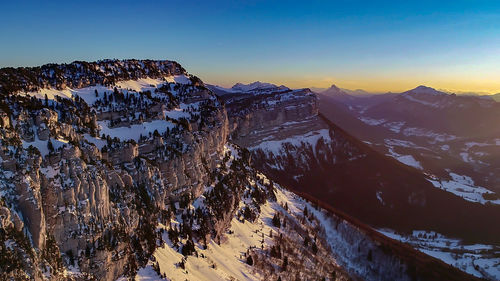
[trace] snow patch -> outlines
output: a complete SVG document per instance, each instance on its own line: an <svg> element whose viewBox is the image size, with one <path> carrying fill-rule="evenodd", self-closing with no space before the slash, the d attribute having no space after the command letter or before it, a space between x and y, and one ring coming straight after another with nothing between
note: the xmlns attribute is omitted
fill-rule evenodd
<svg viewBox="0 0 500 281"><path fill-rule="evenodd" d="M309 145L313 147L313 151L316 151L315 147L321 138L326 143L331 143L330 133L330 129L321 129L323 130L311 131L304 135L295 136L287 138L281 140L277 140L265 141L256 146L248 148L251 150L256 150L260 149L264 151L269 154L279 155L285 148L285 144L289 144L297 147L303 145Z"/></svg>
<svg viewBox="0 0 500 281"><path fill-rule="evenodd" d="M365 123L371 126L375 126L380 125L386 122L388 120L384 119L374 119L367 117L359 117L359 121L360 120Z"/></svg>
<svg viewBox="0 0 500 281"><path fill-rule="evenodd" d="M108 121L97 121L101 129L100 132L102 134L108 135L112 138L117 138L122 141L133 140L138 141L141 135L146 136L152 133L156 130L161 134L166 132L167 128L171 129L175 127L174 123L164 120L154 120L150 122L144 122L140 124L135 124L128 127L119 127L109 128Z"/></svg>
<svg viewBox="0 0 500 281"><path fill-rule="evenodd" d="M449 238L441 234L431 231L414 230L411 235L404 235L389 229L378 229L379 232L390 238L409 244L417 250L441 260L461 270L478 277L494 280L500 279L500 258L493 253L500 251L500 247L491 245L479 244L465 245L461 240L457 239Z"/></svg>
<svg viewBox="0 0 500 281"><path fill-rule="evenodd" d="M452 193L468 201L484 204L488 202L494 204L500 204L500 199L492 200L485 199L484 195L491 194L495 193L483 187L473 185L475 184L471 177L459 175L454 173L449 173L451 180L439 180L435 178L428 180L436 187Z"/></svg>

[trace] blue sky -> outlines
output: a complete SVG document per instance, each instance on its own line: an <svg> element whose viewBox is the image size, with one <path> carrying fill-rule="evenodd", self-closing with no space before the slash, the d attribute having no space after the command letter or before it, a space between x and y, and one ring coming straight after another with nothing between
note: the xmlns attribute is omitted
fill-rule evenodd
<svg viewBox="0 0 500 281"><path fill-rule="evenodd" d="M56 1L45 3L41 1L14 1L0 4L0 66L32 66L52 62L70 62L76 60L94 60L106 58L144 58L177 60L189 71L207 82L228 86L237 82L266 81L296 87L326 87L333 83L346 88L362 88L374 91L398 91L424 84L438 88L462 91L479 91L500 92L500 1L229 1Z"/></svg>

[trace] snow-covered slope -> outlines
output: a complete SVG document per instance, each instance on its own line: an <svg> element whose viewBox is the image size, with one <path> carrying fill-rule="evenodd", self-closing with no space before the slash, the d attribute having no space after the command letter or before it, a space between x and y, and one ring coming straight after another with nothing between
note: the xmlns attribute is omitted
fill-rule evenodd
<svg viewBox="0 0 500 281"><path fill-rule="evenodd" d="M497 256L500 251L500 247L496 246L479 244L468 245L464 244L462 240L448 238L438 233L426 231L414 231L410 234L397 233L388 229L381 229L380 232L387 236L405 243L410 244L417 249L422 252L439 259L464 271L475 276L491 280L500 280L500 258Z"/></svg>
<svg viewBox="0 0 500 281"><path fill-rule="evenodd" d="M412 271L408 268L415 268L418 276L422 271L421 265L412 259L406 260L396 254L400 246L396 245L353 225L352 222L318 206L283 188L277 184L272 184L263 174L257 173L254 181L250 179L249 184L264 189L272 187L272 195L264 200L259 207L257 215L254 219L246 219L244 214L252 200L242 198L224 236L209 243L198 242L194 244L194 252L184 256L175 235L171 234L173 229L178 229L186 218L182 213L191 212L198 213L197 209L206 207L206 198L201 197L186 209L182 210L165 225L160 224L158 228L163 234L160 240L162 245L156 249L154 256L147 265L139 270L135 280L156 280L164 277L169 280L278 280L314 280L318 279L331 280L412 280ZM440 263L434 260L427 264L428 270L434 266L440 267ZM235 158L229 157L229 161L225 166L230 169L231 163ZM227 151L238 153L236 148L228 147ZM459 278L458 270L450 275ZM207 187L208 193L213 188ZM186 240L180 238L181 243Z"/></svg>

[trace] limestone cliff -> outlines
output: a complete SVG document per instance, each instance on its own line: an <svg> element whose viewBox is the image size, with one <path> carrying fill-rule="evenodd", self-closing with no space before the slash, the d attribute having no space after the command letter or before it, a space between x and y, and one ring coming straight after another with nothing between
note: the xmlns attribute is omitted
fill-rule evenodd
<svg viewBox="0 0 500 281"><path fill-rule="evenodd" d="M68 65L51 65L15 73L6 68L9 83L2 84L2 90L20 89L5 96L2 105L2 124L0 190L5 201L3 227L20 231L33 242L38 261L30 264L31 277L38 280L51 276L55 278L99 279L113 280L136 269L130 268L131 258L138 267L144 263L155 246L155 237L140 237L138 233L152 231L160 213L184 196L197 198L209 181L209 174L221 159L228 134L228 123L225 111L214 95L202 86L197 78L190 76L175 62L129 61L103 61L95 63L75 63ZM77 274L70 274L62 265L52 263L42 254L49 250L58 259L63 258ZM46 264L49 269L43 269L37 262ZM138 137L134 129L143 131ZM71 91L71 95L64 96L66 91ZM30 79L34 74L40 79Z"/></svg>

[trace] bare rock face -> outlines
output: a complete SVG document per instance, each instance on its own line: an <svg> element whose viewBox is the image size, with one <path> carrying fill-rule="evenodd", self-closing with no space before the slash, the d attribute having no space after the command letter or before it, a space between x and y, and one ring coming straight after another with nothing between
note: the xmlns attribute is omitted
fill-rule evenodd
<svg viewBox="0 0 500 281"><path fill-rule="evenodd" d="M326 127L326 124L318 124L317 114L318 116L317 99L308 89L287 92L271 93L256 96L250 95L243 96L238 96L238 99L230 97L225 97L231 125L231 132L233 136L233 141L245 147L251 147L270 137L278 138L309 131L321 127Z"/></svg>
<svg viewBox="0 0 500 281"><path fill-rule="evenodd" d="M39 112L35 118L35 126L39 126L43 123L47 124L48 127L51 127L57 124L58 118L58 114L54 111L46 108L42 108Z"/></svg>
<svg viewBox="0 0 500 281"><path fill-rule="evenodd" d="M0 109L0 127L4 127L6 128L10 127L10 119L7 113Z"/></svg>
<svg viewBox="0 0 500 281"><path fill-rule="evenodd" d="M28 176L21 179L17 184L16 190L19 195L19 202L18 206L23 214L27 219L27 226L32 235L35 246L39 248L43 248L46 237L46 231L45 214L43 213L42 200L39 182L33 180Z"/></svg>
<svg viewBox="0 0 500 281"><path fill-rule="evenodd" d="M12 227L13 227L14 224L11 219L11 214L9 209L5 207L1 207L0 210L0 224L2 228L6 229Z"/></svg>

